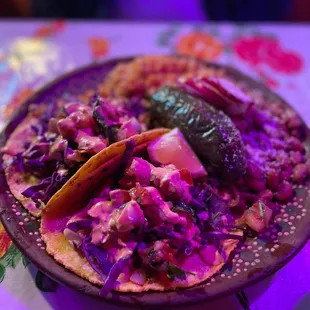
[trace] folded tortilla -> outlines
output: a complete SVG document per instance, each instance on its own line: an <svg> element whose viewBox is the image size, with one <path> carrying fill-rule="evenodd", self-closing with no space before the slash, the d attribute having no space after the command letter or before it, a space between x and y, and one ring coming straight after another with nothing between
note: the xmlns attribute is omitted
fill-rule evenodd
<svg viewBox="0 0 310 310"><path fill-rule="evenodd" d="M122 157L126 149L126 142L133 141L135 145L135 149L134 154L138 154L141 150L145 149L153 140L169 131L165 129L155 129L141 134L111 145L93 157L52 197L42 215L41 229L42 237L46 244L46 250L51 255L61 264L79 276L86 279L92 283L99 285L104 285L104 280L92 267L82 252L74 247L64 235L64 230L69 220L73 217L76 219L83 219L85 215L85 208L89 200L93 197L94 189L103 184L113 177L113 174L119 166ZM226 239L221 242L221 253L217 250L212 263L206 264L198 254L194 252L179 267L186 269L191 266L191 273L187 273L185 278L181 279L174 279L168 282L163 282L156 279L149 279L142 285L136 283L130 280L125 271L119 275L114 290L122 292L141 292L151 290L161 291L193 286L206 280L220 270L227 261L231 252L235 249L239 241L235 239ZM242 235L241 231L234 231L230 234Z"/></svg>

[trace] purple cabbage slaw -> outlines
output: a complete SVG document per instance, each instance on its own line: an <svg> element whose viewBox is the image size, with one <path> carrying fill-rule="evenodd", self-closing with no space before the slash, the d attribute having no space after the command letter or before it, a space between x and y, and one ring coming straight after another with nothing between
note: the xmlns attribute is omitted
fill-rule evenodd
<svg viewBox="0 0 310 310"><path fill-rule="evenodd" d="M91 241L91 237L89 234L82 242L78 249L82 251L85 257L91 266L100 276L104 282L104 285L100 291L100 295L105 296L114 288L118 278L121 273L126 265L130 262L131 255L127 255L119 259L113 264L109 259L108 252L104 249L95 245ZM91 219L82 219L75 222L70 223L65 227L75 232L82 230L89 230L91 226Z"/></svg>
<svg viewBox="0 0 310 310"><path fill-rule="evenodd" d="M54 171L51 177L48 177L42 180L39 184L35 185L29 187L24 191L22 193L25 197L30 198L34 201L37 208L41 208L45 206L45 205L55 192L61 188L65 183L68 179L66 176L60 175L58 171Z"/></svg>

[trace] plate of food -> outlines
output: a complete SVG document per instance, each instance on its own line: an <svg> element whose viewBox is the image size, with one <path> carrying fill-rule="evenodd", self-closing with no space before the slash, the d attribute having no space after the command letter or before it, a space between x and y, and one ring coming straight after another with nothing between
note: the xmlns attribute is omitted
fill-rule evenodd
<svg viewBox="0 0 310 310"><path fill-rule="evenodd" d="M111 60L82 68L62 76L38 91L21 106L1 134L2 167L0 197L0 217L11 238L24 255L49 277L78 291L110 301L142 306L149 305L176 305L217 298L238 291L271 275L293 258L308 240L310 231L310 194L308 163L309 131L302 119L285 101L265 86L230 67L186 57L168 56L145 56Z"/></svg>

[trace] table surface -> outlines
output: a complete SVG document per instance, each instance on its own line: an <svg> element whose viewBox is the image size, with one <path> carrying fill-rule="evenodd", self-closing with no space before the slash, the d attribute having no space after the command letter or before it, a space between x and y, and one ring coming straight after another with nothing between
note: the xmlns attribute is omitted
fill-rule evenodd
<svg viewBox="0 0 310 310"><path fill-rule="evenodd" d="M144 54L154 54L181 53L200 57L204 59L231 65L265 83L285 98L300 114L310 126L310 45L306 41L310 36L310 25L301 25L253 24L247 25L215 24L114 23L47 21L26 22L6 21L0 23L0 127L2 128L12 113L27 96L59 74L89 63L114 57ZM70 309L120 309L76 292L54 283L43 275L15 249L0 223L0 309ZM282 269L273 276L252 287L244 290L250 302L251 309L275 310L310 309L310 240L300 253ZM243 309L234 295L221 300L184 308L192 310L201 308L238 310Z"/></svg>

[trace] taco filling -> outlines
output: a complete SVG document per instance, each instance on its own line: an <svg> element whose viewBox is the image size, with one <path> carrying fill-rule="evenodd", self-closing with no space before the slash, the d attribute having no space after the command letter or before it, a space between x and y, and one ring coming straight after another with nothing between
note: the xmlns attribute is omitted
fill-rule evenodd
<svg viewBox="0 0 310 310"><path fill-rule="evenodd" d="M56 229L53 225L63 217L54 217L55 207L52 202L43 216L42 229L43 237L47 244L47 251L52 253L55 235L62 235L63 241L69 243L72 251L78 252L87 262L98 276L83 275L91 281L104 285L101 293L105 294L113 289L124 291L166 290L181 287L187 287L203 281L223 266L232 250L242 238L242 229L232 229L235 224L228 205L206 182L207 176L192 177L191 173L185 168L178 169L174 164L160 164L150 159L153 152L153 145L149 143L148 151L139 156L128 157L128 151L126 157L126 164L121 174L113 172L114 176L118 175L117 179L107 181L97 189L96 193L80 211L68 217L63 227ZM133 147L134 140L128 140L126 144L126 149ZM67 268L77 270L66 260ZM59 252L55 252L55 258L60 261Z"/></svg>
<svg viewBox="0 0 310 310"><path fill-rule="evenodd" d="M147 116L140 100L136 99L105 99L95 95L88 104L78 101L73 101L66 103L61 102L56 106L51 105L38 107L34 106L30 107L30 113L24 121L11 136L3 150L5 166L9 185L13 193L24 205L31 212L35 215L39 215L42 209L55 192L90 158L105 148L111 143L122 140L146 130L146 120Z"/></svg>

